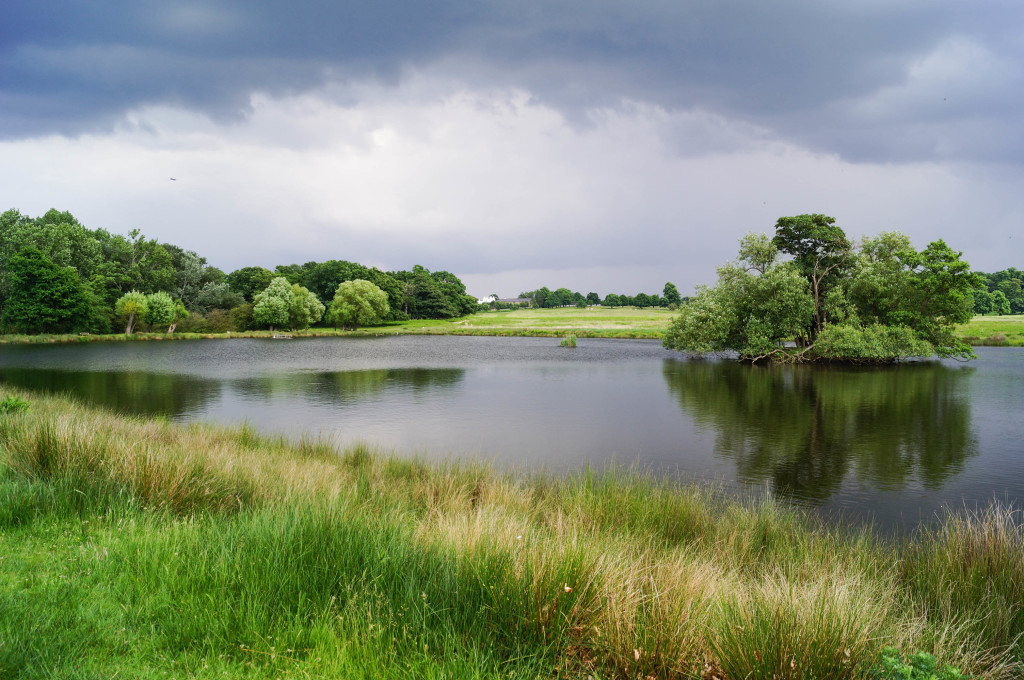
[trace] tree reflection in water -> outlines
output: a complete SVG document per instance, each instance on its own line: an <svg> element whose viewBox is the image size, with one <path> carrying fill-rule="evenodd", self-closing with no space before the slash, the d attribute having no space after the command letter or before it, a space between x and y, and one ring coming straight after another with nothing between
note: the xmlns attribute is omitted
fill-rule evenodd
<svg viewBox="0 0 1024 680"><path fill-rule="evenodd" d="M0 382L19 388L44 391L53 394L68 394L85 402L120 412L143 416L183 417L201 411L210 401L220 397L222 381L188 375L125 371L75 371L39 368L2 368L0 372Z"/></svg>
<svg viewBox="0 0 1024 680"><path fill-rule="evenodd" d="M951 368L937 362L913 363L890 368L861 369L846 367L784 366L752 367L730 361L666 361L662 370L670 392L698 426L715 430L717 453L735 461L739 478L744 482L770 483L778 494L811 503L822 503L834 494L848 475L882 489L901 489L916 479L925 488L937 489L963 468L965 460L977 453L976 439L971 429L968 381L973 369Z"/></svg>
<svg viewBox="0 0 1024 680"><path fill-rule="evenodd" d="M331 372L312 372L280 374L231 380L232 388L246 397L261 401L280 395L304 395L312 397L322 402L353 403L378 395L390 389L410 390L414 392L430 392L439 388L455 386L463 380L465 375L465 369L439 369L402 368Z"/></svg>

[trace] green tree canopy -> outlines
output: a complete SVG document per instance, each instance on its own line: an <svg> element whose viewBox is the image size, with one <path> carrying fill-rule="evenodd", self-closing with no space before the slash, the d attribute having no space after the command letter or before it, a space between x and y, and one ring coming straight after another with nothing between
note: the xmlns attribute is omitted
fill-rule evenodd
<svg viewBox="0 0 1024 680"><path fill-rule="evenodd" d="M664 287L662 297L666 305L679 304L683 301L682 300L678 289L674 283L667 282Z"/></svg>
<svg viewBox="0 0 1024 680"><path fill-rule="evenodd" d="M226 276L226 280L231 289L243 296L246 302L253 302L256 294L267 288L274 277L273 272L259 266L251 266L235 270Z"/></svg>
<svg viewBox="0 0 1024 680"><path fill-rule="evenodd" d="M289 324L292 329L304 329L317 322L322 318L325 308L317 296L306 288L294 283L291 288L292 294L289 311Z"/></svg>
<svg viewBox="0 0 1024 680"><path fill-rule="evenodd" d="M142 319L145 319L148 312L148 301L146 295L138 291L133 290L125 294L115 302L115 314L119 317L125 320L126 325L124 333L129 334L133 333L136 322Z"/></svg>
<svg viewBox="0 0 1024 680"><path fill-rule="evenodd" d="M176 314L175 311L176 306L174 301L168 293L161 291L146 296L146 311L143 320L148 326L159 325L170 325L175 319Z"/></svg>
<svg viewBox="0 0 1024 680"><path fill-rule="evenodd" d="M385 318L389 310L388 297L386 293L374 284L365 280L357 279L339 284L331 304L330 319L337 325L343 327L350 326L355 330L361 325L369 325L379 323Z"/></svg>
<svg viewBox="0 0 1024 680"><path fill-rule="evenodd" d="M664 346L697 355L734 350L743 360L887 362L934 355L962 358L974 357L972 349L954 336L955 326L968 320L973 313L973 290L978 280L960 254L939 240L917 253L906 236L892 231L863 241L852 249L831 218L815 215L780 219L782 238L751 234L742 239L738 261L720 266L715 287L699 287L697 296L685 304L665 335ZM786 262L780 259L780 251L795 256ZM796 347L785 346L794 339Z"/></svg>
<svg viewBox="0 0 1024 680"><path fill-rule="evenodd" d="M63 333L85 329L88 324L88 308L86 291L74 268L58 266L36 248L25 247L6 262L8 294L3 306L2 323L7 330L24 333Z"/></svg>
<svg viewBox="0 0 1024 680"><path fill-rule="evenodd" d="M267 288L255 295L253 309L253 323L258 327L268 327L272 330L276 327L285 326L289 323L293 298L293 293L291 285L284 277L277 277L271 281Z"/></svg>

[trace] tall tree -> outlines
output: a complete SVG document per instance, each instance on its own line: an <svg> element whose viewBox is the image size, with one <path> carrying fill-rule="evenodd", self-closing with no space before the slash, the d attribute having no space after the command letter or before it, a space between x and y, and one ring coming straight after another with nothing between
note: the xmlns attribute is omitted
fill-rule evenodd
<svg viewBox="0 0 1024 680"><path fill-rule="evenodd" d="M28 247L21 250L7 261L8 291L2 314L2 324L8 330L24 333L63 333L86 329L88 322L88 307L86 294L81 281L73 267L59 267L37 249Z"/></svg>
<svg viewBox="0 0 1024 680"><path fill-rule="evenodd" d="M379 323L385 318L389 310L388 298L386 293L374 284L365 280L357 279L339 284L331 304L329 317L335 324L344 328L349 325L356 331L360 325L367 325Z"/></svg>

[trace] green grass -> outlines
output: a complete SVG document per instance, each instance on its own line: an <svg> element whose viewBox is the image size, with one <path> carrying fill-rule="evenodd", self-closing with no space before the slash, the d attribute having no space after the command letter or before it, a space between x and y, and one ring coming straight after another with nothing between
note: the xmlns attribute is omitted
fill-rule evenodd
<svg viewBox="0 0 1024 680"><path fill-rule="evenodd" d="M362 328L357 331L343 331L327 328L315 328L289 333L295 337L334 337L401 334L551 337L561 337L571 333L580 338L661 338L677 312L661 308L606 308L596 306L585 308L531 309L485 312L450 320L414 320L389 323L383 326ZM97 335L0 335L0 344L115 342L124 341L155 341L220 338L269 338L275 334L269 331L250 331L219 334L176 333L172 334L148 333ZM973 345L997 345L1024 346L1024 315L998 317L978 316L957 330L959 334Z"/></svg>
<svg viewBox="0 0 1024 680"><path fill-rule="evenodd" d="M0 678L185 677L307 678L587 678L862 678L883 661L883 655L927 653L976 677L1013 678L1024 672L1024 531L1019 513L998 507L973 515L958 514L907 539L882 539L867 529L835 529L773 499L728 500L709 488L680 486L626 470L585 471L566 478L517 476L470 464L436 464L379 455L361 446L340 453L316 439L292 443L243 428L187 427L114 415L60 399L6 390L0 397L30 400L30 409L0 416Z"/></svg>
<svg viewBox="0 0 1024 680"><path fill-rule="evenodd" d="M974 317L970 322L958 328L959 334L972 345L1010 346L1024 346L1024 315L992 316L979 316Z"/></svg>

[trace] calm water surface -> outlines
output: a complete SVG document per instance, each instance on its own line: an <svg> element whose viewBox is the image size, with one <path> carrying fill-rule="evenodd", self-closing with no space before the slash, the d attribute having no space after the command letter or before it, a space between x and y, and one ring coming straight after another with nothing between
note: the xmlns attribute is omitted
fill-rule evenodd
<svg viewBox="0 0 1024 680"><path fill-rule="evenodd" d="M344 444L360 441L404 455L475 457L522 469L573 470L587 464L636 463L655 473L711 481L738 492L770 491L795 502L854 517L871 517L883 526L906 526L934 516L941 507L983 504L993 499L1024 502L1024 348L978 348L979 360L968 363L930 361L883 369L742 366L729 361L689 361L651 341L583 339L574 351L549 338L433 337L402 336L352 339L241 340L0 347L0 381L21 387L71 393L93 403L132 413L166 416L179 421L247 422L267 432L322 434Z"/></svg>

